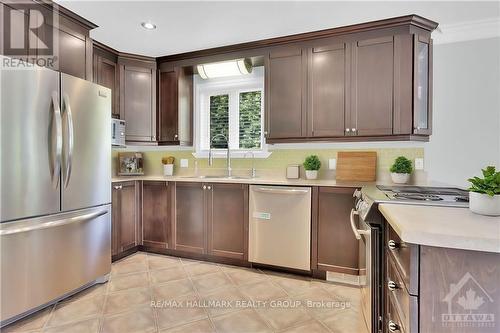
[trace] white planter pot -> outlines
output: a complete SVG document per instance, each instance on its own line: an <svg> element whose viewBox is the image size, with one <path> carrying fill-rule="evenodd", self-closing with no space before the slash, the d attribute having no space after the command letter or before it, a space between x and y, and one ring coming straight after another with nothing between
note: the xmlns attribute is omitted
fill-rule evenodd
<svg viewBox="0 0 500 333"><path fill-rule="evenodd" d="M306 179L311 180L317 179L318 173L318 171L316 170L305 170L306 175Z"/></svg>
<svg viewBox="0 0 500 333"><path fill-rule="evenodd" d="M401 173L391 173L391 178L394 183L399 184L405 184L409 181L410 175L411 174Z"/></svg>
<svg viewBox="0 0 500 333"><path fill-rule="evenodd" d="M486 194L479 193L473 192L469 192L469 206L471 211L478 214L492 216L500 216L500 195L495 195L492 197Z"/></svg>
<svg viewBox="0 0 500 333"><path fill-rule="evenodd" d="M173 174L174 165L172 164L164 164L163 166L163 170L164 176L172 176Z"/></svg>

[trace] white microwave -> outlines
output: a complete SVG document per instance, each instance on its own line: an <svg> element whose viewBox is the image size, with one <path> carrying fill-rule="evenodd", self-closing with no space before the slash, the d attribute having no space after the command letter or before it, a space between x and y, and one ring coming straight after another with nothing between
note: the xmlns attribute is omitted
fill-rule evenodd
<svg viewBox="0 0 500 333"><path fill-rule="evenodd" d="M116 119L112 119L112 137L111 142L113 147L114 146L124 147L126 146L125 139L125 122L124 120Z"/></svg>

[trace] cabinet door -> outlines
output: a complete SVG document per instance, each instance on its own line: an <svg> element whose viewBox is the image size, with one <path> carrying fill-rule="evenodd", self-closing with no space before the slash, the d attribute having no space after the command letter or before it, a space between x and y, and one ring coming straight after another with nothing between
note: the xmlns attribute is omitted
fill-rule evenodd
<svg viewBox="0 0 500 333"><path fill-rule="evenodd" d="M209 193L207 206L208 224L208 253L212 255L246 260L248 256L248 185L242 184L208 184Z"/></svg>
<svg viewBox="0 0 500 333"><path fill-rule="evenodd" d="M414 125L413 134L431 135L432 131L432 50L432 40L428 36L414 35L414 94L414 119L413 121Z"/></svg>
<svg viewBox="0 0 500 333"><path fill-rule="evenodd" d="M119 93L118 95L119 79L118 66L116 62L106 58L100 55L95 55L94 60L95 71L94 74L94 82L107 88L111 89L112 93L112 115L115 119L120 117L119 106Z"/></svg>
<svg viewBox="0 0 500 333"><path fill-rule="evenodd" d="M115 255L127 250L138 245L138 222L137 187L136 182L133 181L129 182L114 183L112 191L112 254Z"/></svg>
<svg viewBox="0 0 500 333"><path fill-rule="evenodd" d="M153 247L168 248L170 220L170 208L169 182L143 181L142 202L142 223L143 245Z"/></svg>
<svg viewBox="0 0 500 333"><path fill-rule="evenodd" d="M86 62L87 58L86 53L86 40L75 36L62 30L58 30L59 42L59 71L74 76L84 79L86 79Z"/></svg>
<svg viewBox="0 0 500 333"><path fill-rule="evenodd" d="M317 245L317 263L318 269L337 272L358 275L358 253L359 244L353 233L350 223L350 212L354 205L353 193L355 188L342 188L320 187L318 195L318 216Z"/></svg>
<svg viewBox="0 0 500 333"><path fill-rule="evenodd" d="M306 135L306 115L305 111L306 107L305 89L307 65L306 64L306 55L301 48L288 48L271 52L268 61L266 75L267 79L268 101L266 113L266 138L271 139L299 138Z"/></svg>
<svg viewBox="0 0 500 333"><path fill-rule="evenodd" d="M178 76L176 70L160 72L159 85L160 85L159 90L160 94L159 99L160 106L159 115L159 140L163 142L169 142L173 143L178 142L179 138L178 133Z"/></svg>
<svg viewBox="0 0 500 333"><path fill-rule="evenodd" d="M345 124L345 109L344 105L345 91L349 63L346 58L347 52L347 45L343 43L341 44L316 47L309 50L308 93L308 136L313 137L327 137L344 136Z"/></svg>
<svg viewBox="0 0 500 333"><path fill-rule="evenodd" d="M205 206L205 198L206 190L203 189L204 184L198 183L177 182L175 185L175 217L173 229L174 239L174 249L179 250L198 253L206 253L206 229Z"/></svg>
<svg viewBox="0 0 500 333"><path fill-rule="evenodd" d="M367 136L388 135L392 135L393 111L394 56L394 45L393 36L379 38L354 42L352 61L352 79L350 120L347 123L352 125L348 128L351 135Z"/></svg>
<svg viewBox="0 0 500 333"><path fill-rule="evenodd" d="M137 141L150 142L156 140L156 131L155 94L155 71L152 69L126 65L120 65L120 111L121 119L126 120L126 141Z"/></svg>

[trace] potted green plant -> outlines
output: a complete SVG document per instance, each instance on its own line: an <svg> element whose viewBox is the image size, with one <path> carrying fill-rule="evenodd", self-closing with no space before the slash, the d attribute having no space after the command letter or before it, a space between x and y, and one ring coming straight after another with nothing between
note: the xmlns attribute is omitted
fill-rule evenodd
<svg viewBox="0 0 500 333"><path fill-rule="evenodd" d="M305 170L306 176L306 178L311 180L313 179L317 179L318 170L320 169L321 165L321 161L320 161L318 156L314 155L307 156L303 164Z"/></svg>
<svg viewBox="0 0 500 333"><path fill-rule="evenodd" d="M172 156L162 157L163 171L164 169L164 176L172 176L173 174L174 164L175 158Z"/></svg>
<svg viewBox="0 0 500 333"><path fill-rule="evenodd" d="M500 172L497 172L494 166L488 166L484 169L482 169L483 178L474 177L467 180L472 184L469 190L469 206L471 211L478 214L493 216L500 216Z"/></svg>
<svg viewBox="0 0 500 333"><path fill-rule="evenodd" d="M391 178L393 182L399 184L403 184L407 183L411 174L413 170L412 166L412 162L404 156L400 156L395 159L395 163L391 166L390 170L391 174Z"/></svg>

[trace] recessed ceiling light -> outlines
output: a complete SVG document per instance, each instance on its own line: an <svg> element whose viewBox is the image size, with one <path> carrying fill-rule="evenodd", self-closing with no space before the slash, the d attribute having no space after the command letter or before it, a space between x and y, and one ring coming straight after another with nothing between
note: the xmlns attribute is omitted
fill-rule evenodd
<svg viewBox="0 0 500 333"><path fill-rule="evenodd" d="M156 29L156 25L150 22L143 22L142 21L141 26L144 28L148 30L152 30Z"/></svg>

